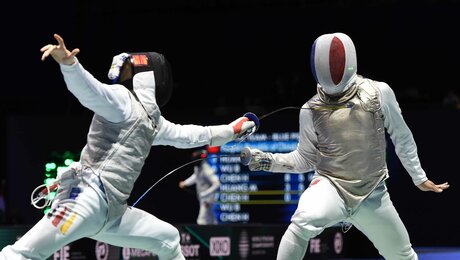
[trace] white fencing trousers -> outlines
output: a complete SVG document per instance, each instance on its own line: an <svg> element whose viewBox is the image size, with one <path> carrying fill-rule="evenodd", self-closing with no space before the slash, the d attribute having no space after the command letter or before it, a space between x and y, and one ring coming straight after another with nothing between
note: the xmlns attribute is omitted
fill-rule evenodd
<svg viewBox="0 0 460 260"><path fill-rule="evenodd" d="M97 176L89 172L84 172L64 182L65 185L60 185L57 196L53 202L52 211L46 215L22 237L15 243L2 249L0 253L0 259L14 260L35 259L45 259L64 246L79 239L86 237L117 246L143 249L155 253L160 260L185 259L181 253L179 232L175 227L142 210L135 208L128 208L122 216L111 223L105 223L108 210L104 193L99 189L100 181Z"/></svg>
<svg viewBox="0 0 460 260"><path fill-rule="evenodd" d="M417 256L411 245L408 233L391 201L389 194L384 183L380 184L360 206L356 209L347 209L343 200L329 180L323 177L319 177L312 180L312 185L302 193L297 209L291 219L291 223L281 241L279 246L277 260L302 260L306 252L299 252L306 249L304 245L294 245L291 243L300 243L305 240L306 244L312 238L318 235L325 229L343 221L351 223L363 233L373 244L385 259L394 260L418 260ZM300 238L294 239L293 234Z"/></svg>
<svg viewBox="0 0 460 260"><path fill-rule="evenodd" d="M218 222L214 212L214 205L213 203L209 203L202 201L200 201L200 206L199 213L197 219L197 224L200 225L209 225L218 224Z"/></svg>

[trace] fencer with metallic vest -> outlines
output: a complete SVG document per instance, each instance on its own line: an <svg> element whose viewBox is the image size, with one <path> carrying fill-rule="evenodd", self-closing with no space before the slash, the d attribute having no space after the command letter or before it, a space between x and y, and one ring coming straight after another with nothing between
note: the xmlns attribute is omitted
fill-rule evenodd
<svg viewBox="0 0 460 260"><path fill-rule="evenodd" d="M385 128L395 146L396 153L416 186L428 180L420 164L414 139L402 116L398 103L392 90L388 84L366 78L357 74L357 59L355 47L350 37L342 33L323 34L315 40L312 47L310 60L312 73L317 83L317 93L303 105L299 117L299 142L297 148L289 153L266 153L257 149L250 149L251 157L248 164L250 170L261 170L273 172L303 173L314 170L315 174L309 186L302 194L290 224L280 243L277 260L298 260L303 259L310 239L321 233L324 229L343 222L352 224L367 236L385 259L399 260L406 259L415 260L417 256L411 245L408 233L391 201L385 185L385 180L389 176L386 161L386 149Z"/></svg>
<svg viewBox="0 0 460 260"><path fill-rule="evenodd" d="M181 251L179 231L174 226L139 208L128 207L128 199L149 153L152 145L166 145L178 148L189 148L210 145L218 146L233 140L254 127L255 123L244 117L236 120L229 124L205 126L189 124L183 125L172 123L161 115L160 107L166 103L171 94L172 82L169 69L166 59L159 52L123 54L115 56L109 75L115 77L114 85L102 83L90 74L74 56L70 63L56 58L71 53L64 46L62 37L55 35L60 45L47 45L43 48L44 56L54 53L53 57L58 63L68 90L77 98L82 105L94 112L87 138L87 142L82 151L80 161L72 165L63 178L58 178L58 191L50 212L46 215L23 236L12 245L5 246L0 253L0 259L16 260L35 259L46 259L60 248L76 240L86 237L102 242L121 247L142 249L156 254L160 260L185 259ZM122 68L132 69L131 77L116 79ZM159 178L158 173L151 173L152 180Z"/></svg>

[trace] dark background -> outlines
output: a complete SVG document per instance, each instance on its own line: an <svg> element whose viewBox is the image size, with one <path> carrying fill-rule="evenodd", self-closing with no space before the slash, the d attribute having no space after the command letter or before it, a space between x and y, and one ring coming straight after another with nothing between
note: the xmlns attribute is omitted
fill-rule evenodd
<svg viewBox="0 0 460 260"><path fill-rule="evenodd" d="M393 201L408 229L415 246L437 246L460 245L458 222L457 159L459 110L448 99L452 93L458 95L459 88L456 79L459 73L458 20L460 10L458 1L407 1L403 4L393 1L250 0L152 1L131 1L123 5L108 1L73 1L45 3L10 2L2 10L10 16L1 16L2 32L2 60L1 145L3 154L1 163L2 193L6 198L6 215L1 219L4 225L31 224L40 218L40 212L28 204L30 193L43 179L43 164L51 152L67 150L78 151L83 147L92 113L86 109L67 91L57 64L51 59L41 62L40 47L54 42L53 33L61 34L69 49L80 48L79 61L98 79L108 83L107 74L113 56L125 51L156 51L165 54L173 68L175 87L172 99L162 110L164 116L175 123L216 124L228 123L248 111L261 115L285 106L302 106L315 92L315 85L309 69L309 52L312 43L320 34L341 31L351 36L357 49L359 74L388 83L396 93L405 117L414 134L423 168L432 180L439 183L449 181L453 187L441 194L419 192L393 153L389 154L390 179L389 186ZM177 182L189 174L184 170L161 183L139 206L168 221L178 223L195 222L197 207L195 197L177 188ZM191 150L180 150L170 147L154 147L132 196L136 198L165 173L189 161ZM298 111L284 111L263 121L260 131L283 130L297 131Z"/></svg>

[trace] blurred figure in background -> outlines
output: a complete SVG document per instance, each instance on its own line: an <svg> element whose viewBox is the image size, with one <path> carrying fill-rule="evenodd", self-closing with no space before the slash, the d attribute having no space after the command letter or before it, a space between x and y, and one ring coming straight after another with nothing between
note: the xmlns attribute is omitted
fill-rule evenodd
<svg viewBox="0 0 460 260"><path fill-rule="evenodd" d="M183 189L189 186L195 185L197 197L200 205L199 212L197 219L197 224L202 225L207 225L218 224L218 222L213 209L215 201L216 194L220 186L220 182L215 170L209 164L207 158L208 153L206 149L200 149L192 152L192 159L194 160L203 159L198 161L194 168L193 174L190 177L183 181L179 182L179 187Z"/></svg>

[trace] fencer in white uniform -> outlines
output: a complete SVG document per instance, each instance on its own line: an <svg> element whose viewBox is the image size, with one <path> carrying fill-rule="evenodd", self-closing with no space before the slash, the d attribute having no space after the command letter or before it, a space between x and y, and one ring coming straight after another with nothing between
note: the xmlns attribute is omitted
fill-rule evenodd
<svg viewBox="0 0 460 260"><path fill-rule="evenodd" d="M449 183L435 184L429 180L421 166L417 153L417 148L411 132L404 120L394 93L388 84L366 78L357 74L357 64L355 47L350 37L342 33L323 34L315 40L311 52L311 69L317 83L317 93L302 107L299 117L299 142L297 148L289 153L266 153L257 149L245 148L245 158L242 162L252 170L300 173L315 170L315 174L309 186L302 194L296 210L291 219L291 223L283 236L278 249L277 260L299 260L304 258L310 239L321 233L324 229L342 222L350 223L366 235L384 258L391 260L417 260L417 254L413 249L406 229L391 201L385 182L389 176L386 160L386 146L385 129L394 144L396 153L415 184L423 191L441 192L449 187Z"/></svg>
<svg viewBox="0 0 460 260"><path fill-rule="evenodd" d="M0 253L0 259L14 260L25 259L43 260L70 242L86 237L117 246L144 249L152 252L158 256L160 260L185 259L181 251L179 232L174 226L138 208L128 207L127 202L135 182L139 175L152 145L166 145L182 148L200 147L207 144L218 146L233 140L254 127L254 122L242 117L229 124L209 126L175 124L161 116L160 107L166 103L171 95L172 81L169 64L163 55L154 52L129 54L125 53L115 56L109 75L117 83L111 84L104 84L92 76L76 58L79 49L68 51L60 35L54 34L58 45L48 44L42 48L42 61L51 55L59 64L68 90L79 100L81 104L95 113L87 137L87 143L82 151L80 160L58 176L58 187L57 194L52 204L52 210L14 244L6 246Z"/></svg>
<svg viewBox="0 0 460 260"><path fill-rule="evenodd" d="M196 195L199 202L199 211L196 223L200 225L208 225L219 224L215 214L214 209L215 202L217 193L220 186L220 182L218 177L216 174L216 170L211 167L207 160L208 151L204 149L200 149L192 154L192 158L196 160L201 159L194 167L193 174L183 181L179 182L179 187L184 188L190 186L195 185Z"/></svg>

